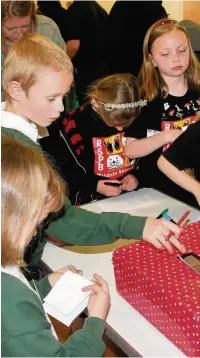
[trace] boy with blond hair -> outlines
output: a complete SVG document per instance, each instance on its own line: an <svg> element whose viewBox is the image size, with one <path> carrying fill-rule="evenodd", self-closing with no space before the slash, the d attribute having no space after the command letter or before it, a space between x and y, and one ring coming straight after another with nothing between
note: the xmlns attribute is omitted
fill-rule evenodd
<svg viewBox="0 0 200 358"><path fill-rule="evenodd" d="M38 136L37 125L44 127L48 126L59 117L60 113L64 110L63 103L63 98L70 88L73 78L72 74L73 68L70 60L64 51L51 41L39 34L33 33L24 36L14 43L5 61L3 84L6 100L2 114L2 132L7 135L15 138L41 151L38 141ZM173 251L171 243L175 245L180 251L184 252L184 248L178 240L180 233L180 229L175 225L168 221L152 219L144 217L135 217L128 214L120 213L108 213L96 214L71 205L70 201L66 197L65 209L62 216L51 221L45 232L69 244L86 245L102 245L111 243L120 237L122 238L133 237L137 239L143 239L151 243L158 248L166 248L169 252ZM25 259L32 271L37 271L36 269L42 254L44 246L47 240L47 235L42 234L28 247ZM175 236L170 242L165 240L170 230L174 232Z"/></svg>

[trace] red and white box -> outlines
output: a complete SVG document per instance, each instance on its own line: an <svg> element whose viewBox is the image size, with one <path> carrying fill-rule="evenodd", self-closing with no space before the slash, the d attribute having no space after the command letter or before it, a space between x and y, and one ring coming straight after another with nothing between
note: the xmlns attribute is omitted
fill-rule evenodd
<svg viewBox="0 0 200 358"><path fill-rule="evenodd" d="M113 264L117 290L120 295L137 310L183 352L187 357L200 357L200 275L182 262L176 257L181 253L174 247L174 252L171 256L166 250L160 251L148 243L144 242L133 244L116 249L113 253ZM180 240L186 247L188 252L192 252L200 256L200 221L186 226L181 236Z"/></svg>

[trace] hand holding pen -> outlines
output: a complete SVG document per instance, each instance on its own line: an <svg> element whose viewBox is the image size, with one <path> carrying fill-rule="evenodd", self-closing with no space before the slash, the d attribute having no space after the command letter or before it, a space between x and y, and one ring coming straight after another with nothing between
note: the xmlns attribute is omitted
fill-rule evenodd
<svg viewBox="0 0 200 358"><path fill-rule="evenodd" d="M177 223L177 226L181 227L181 226L184 222L191 212L191 210L187 210ZM172 236L173 236L173 232L170 232L168 236L167 236L165 240L168 241L169 241Z"/></svg>
<svg viewBox="0 0 200 358"><path fill-rule="evenodd" d="M152 244L157 248L161 250L166 249L171 255L173 252L173 246L175 246L180 252L185 253L186 249L184 245L178 240L182 230L180 226L184 223L186 219L190 212L191 211L187 211L177 223L168 215L168 209L166 209L155 219L147 219L147 220L143 234L143 239L148 242Z"/></svg>
<svg viewBox="0 0 200 358"><path fill-rule="evenodd" d="M179 237L181 233L182 229L175 224L165 219L154 219L148 218L146 222L145 227L143 233L143 239L148 242L150 243L157 248L161 250L166 249L171 255L173 252L173 246L174 246L181 252L185 254L186 250L183 244L179 241ZM171 237L170 241L165 239L169 236L169 235L172 231L173 233L173 237Z"/></svg>

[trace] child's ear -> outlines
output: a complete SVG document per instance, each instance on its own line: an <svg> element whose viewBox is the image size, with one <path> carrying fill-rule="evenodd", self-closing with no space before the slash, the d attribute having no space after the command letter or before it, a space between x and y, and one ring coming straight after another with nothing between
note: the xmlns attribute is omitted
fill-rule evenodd
<svg viewBox="0 0 200 358"><path fill-rule="evenodd" d="M151 54L149 54L150 60L155 68L156 66L157 68L157 65L153 58Z"/></svg>
<svg viewBox="0 0 200 358"><path fill-rule="evenodd" d="M99 109L99 105L96 100L92 98L91 100L91 104L94 108L94 109L98 110Z"/></svg>
<svg viewBox="0 0 200 358"><path fill-rule="evenodd" d="M23 91L19 82L15 81L11 81L8 85L8 92L11 98L16 101L19 101L21 97Z"/></svg>

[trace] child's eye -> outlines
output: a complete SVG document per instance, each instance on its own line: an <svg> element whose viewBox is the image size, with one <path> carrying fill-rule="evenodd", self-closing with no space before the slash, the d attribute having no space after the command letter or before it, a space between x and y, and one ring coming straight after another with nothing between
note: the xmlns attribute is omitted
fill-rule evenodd
<svg viewBox="0 0 200 358"><path fill-rule="evenodd" d="M179 53L183 53L186 52L187 49L179 49Z"/></svg>
<svg viewBox="0 0 200 358"><path fill-rule="evenodd" d="M168 53L162 53L161 56L168 56L170 54Z"/></svg>
<svg viewBox="0 0 200 358"><path fill-rule="evenodd" d="M52 102L56 99L54 98L48 98L49 103L50 102Z"/></svg>

